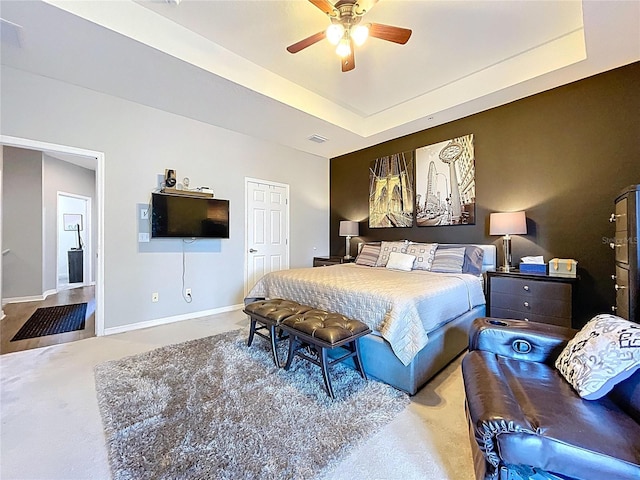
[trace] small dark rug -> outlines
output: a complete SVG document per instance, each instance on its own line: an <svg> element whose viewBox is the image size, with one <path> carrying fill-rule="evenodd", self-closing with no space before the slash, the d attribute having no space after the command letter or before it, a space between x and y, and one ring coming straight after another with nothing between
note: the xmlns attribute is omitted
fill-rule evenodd
<svg viewBox="0 0 640 480"><path fill-rule="evenodd" d="M336 399L332 400L326 393L319 368L309 362L294 360L290 372L274 367L268 342L256 338L252 347L246 347L247 331L231 331L223 334L160 348L146 353L98 365L95 370L97 397L103 420L113 480L238 479L312 479L332 468L357 446L400 413L410 403L407 395L377 381L364 381L355 371L341 365L334 366L331 373Z"/></svg>
<svg viewBox="0 0 640 480"><path fill-rule="evenodd" d="M87 303L75 304L38 308L10 341L15 341L80 330L84 329Z"/></svg>

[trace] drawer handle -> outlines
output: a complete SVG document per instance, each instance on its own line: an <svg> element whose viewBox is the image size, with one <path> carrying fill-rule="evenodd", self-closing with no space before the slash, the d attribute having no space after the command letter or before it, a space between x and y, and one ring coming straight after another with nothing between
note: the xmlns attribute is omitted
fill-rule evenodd
<svg viewBox="0 0 640 480"><path fill-rule="evenodd" d="M531 288L527 285L524 285L523 288L525 291L529 291L530 289Z"/></svg>
<svg viewBox="0 0 640 480"><path fill-rule="evenodd" d="M525 317L524 320L525 321L529 322L529 319Z"/></svg>
<svg viewBox="0 0 640 480"><path fill-rule="evenodd" d="M611 277L612 280L616 280L617 276L614 274L612 274Z"/></svg>
<svg viewBox="0 0 640 480"><path fill-rule="evenodd" d="M612 306L611 309L612 312L616 312L618 308L617 306Z"/></svg>
<svg viewBox="0 0 640 480"><path fill-rule="evenodd" d="M625 286L621 286L617 284L615 284L614 287L616 291L622 290L627 288Z"/></svg>
<svg viewBox="0 0 640 480"><path fill-rule="evenodd" d="M524 307L529 307L529 302L524 301L526 302L524 302Z"/></svg>
<svg viewBox="0 0 640 480"><path fill-rule="evenodd" d="M611 249L614 249L619 248L623 246L622 244L617 244L613 242L612 241L609 245Z"/></svg>
<svg viewBox="0 0 640 480"><path fill-rule="evenodd" d="M612 213L608 221L612 223L617 221L617 218L623 216L621 215L617 215L613 213Z"/></svg>

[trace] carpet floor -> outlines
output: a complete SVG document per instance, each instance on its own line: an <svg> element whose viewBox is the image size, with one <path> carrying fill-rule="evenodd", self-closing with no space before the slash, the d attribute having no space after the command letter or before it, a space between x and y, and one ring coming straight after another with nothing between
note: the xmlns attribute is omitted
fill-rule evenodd
<svg viewBox="0 0 640 480"><path fill-rule="evenodd" d="M21 340L63 333L78 330L82 330L85 326L85 319L87 307L87 303L78 303L80 304L63 305L38 308L19 330L11 341Z"/></svg>
<svg viewBox="0 0 640 480"><path fill-rule="evenodd" d="M345 455L391 420L409 404L409 396L387 385L373 380L365 381L353 370L341 365L333 366L331 374L336 400L327 396L319 367L297 358L288 372L274 367L268 342L255 342L251 348L246 347L247 331L237 330L219 335L160 348L150 352L99 365L96 369L96 386L105 429L114 479L162 479L195 478L238 479L242 478L279 479L306 479L315 478L337 464Z"/></svg>
<svg viewBox="0 0 640 480"><path fill-rule="evenodd" d="M108 480L112 477L103 423L97 401L94 369L99 364L150 351L168 345L248 327L247 316L239 310L149 328L1 355L0 425L0 478L10 480ZM475 480L468 433L464 410L464 399L459 357L410 399L410 405L378 431L352 450L323 480Z"/></svg>

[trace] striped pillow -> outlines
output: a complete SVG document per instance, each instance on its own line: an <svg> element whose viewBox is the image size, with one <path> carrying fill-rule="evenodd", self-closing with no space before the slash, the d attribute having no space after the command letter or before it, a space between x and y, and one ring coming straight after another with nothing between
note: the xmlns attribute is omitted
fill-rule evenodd
<svg viewBox="0 0 640 480"><path fill-rule="evenodd" d="M436 249L435 256L432 265L431 272L447 273L462 273L462 268L464 263L465 251L465 247L458 248Z"/></svg>
<svg viewBox="0 0 640 480"><path fill-rule="evenodd" d="M380 244L365 244L355 260L355 264L361 265L375 267L380 251Z"/></svg>
<svg viewBox="0 0 640 480"><path fill-rule="evenodd" d="M375 266L380 267L384 267L388 262L390 253L393 252L406 253L406 249L408 245L406 241L395 241L397 242L382 241L379 255Z"/></svg>
<svg viewBox="0 0 640 480"><path fill-rule="evenodd" d="M413 269L418 270L431 270L432 264L438 245L437 243L412 243L407 246L406 253L415 256L416 258L413 265Z"/></svg>

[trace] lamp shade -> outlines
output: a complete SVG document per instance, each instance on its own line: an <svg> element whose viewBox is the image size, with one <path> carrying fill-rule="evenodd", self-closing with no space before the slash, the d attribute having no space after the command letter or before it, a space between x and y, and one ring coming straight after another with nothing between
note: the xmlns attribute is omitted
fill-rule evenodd
<svg viewBox="0 0 640 480"><path fill-rule="evenodd" d="M527 234L526 219L525 211L520 211L518 212L496 213L490 214L490 235Z"/></svg>
<svg viewBox="0 0 640 480"><path fill-rule="evenodd" d="M359 235L359 226L358 222L354 221L340 221L339 236L349 236L351 237Z"/></svg>

